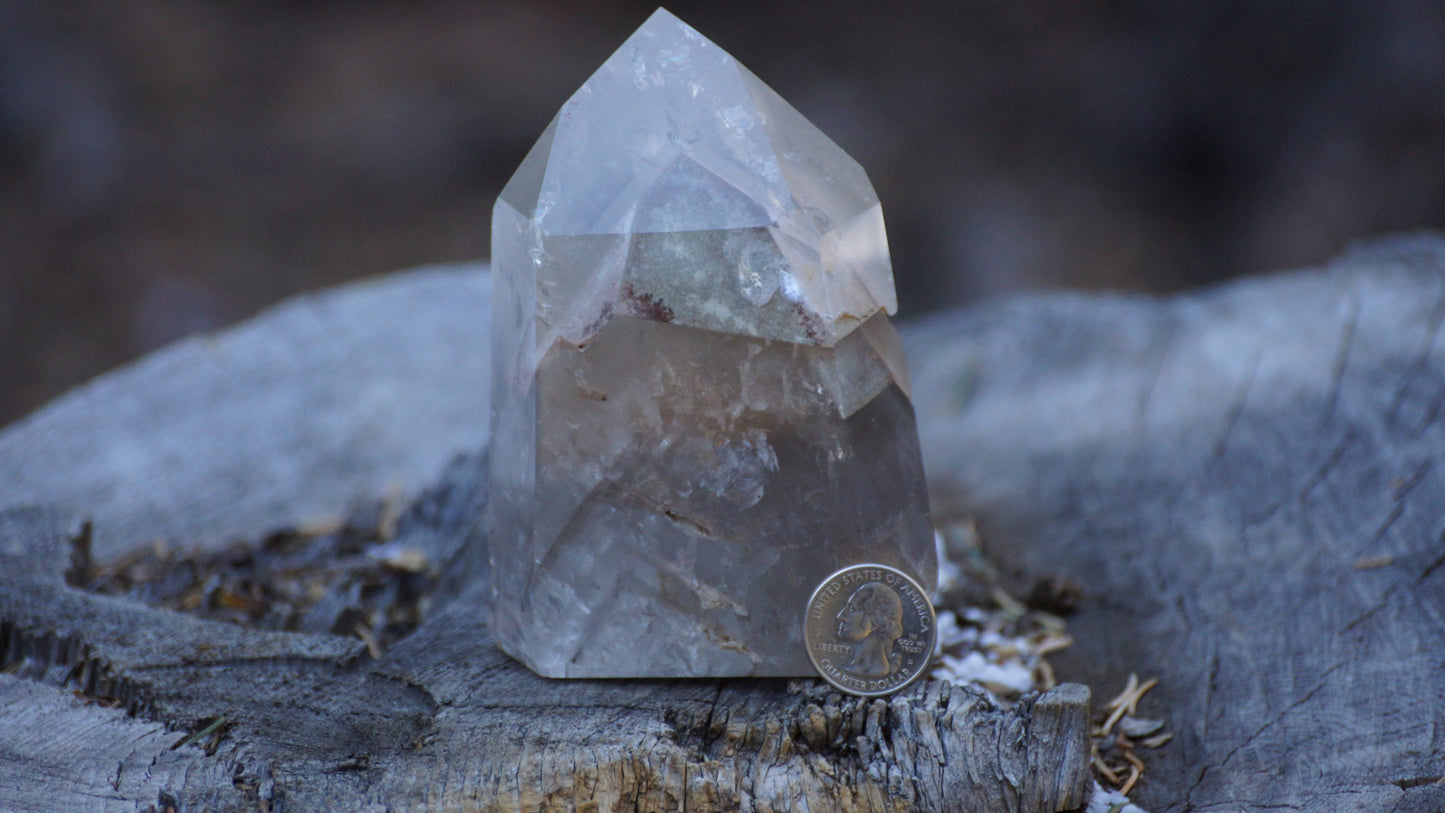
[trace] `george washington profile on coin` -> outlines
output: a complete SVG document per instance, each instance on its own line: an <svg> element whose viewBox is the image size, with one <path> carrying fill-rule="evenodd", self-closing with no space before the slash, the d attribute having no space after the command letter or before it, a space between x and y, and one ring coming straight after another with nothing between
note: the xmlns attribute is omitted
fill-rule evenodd
<svg viewBox="0 0 1445 813"><path fill-rule="evenodd" d="M894 642L903 634L903 607L896 591L880 582L867 582L854 592L837 616L837 636L852 643L849 658L841 667L853 673L873 677L883 677L899 669L900 658L892 652Z"/></svg>
<svg viewBox="0 0 1445 813"><path fill-rule="evenodd" d="M804 620L804 637L809 657L821 676L835 687L856 695L875 696L890 694L910 683L925 671L932 656L936 633L934 611L927 592L913 578L896 568L874 564L846 566L822 581L810 598Z"/></svg>

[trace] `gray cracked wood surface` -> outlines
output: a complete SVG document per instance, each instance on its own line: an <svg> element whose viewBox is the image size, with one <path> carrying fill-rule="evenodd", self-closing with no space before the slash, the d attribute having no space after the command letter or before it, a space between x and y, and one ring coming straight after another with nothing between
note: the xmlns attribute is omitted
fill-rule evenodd
<svg viewBox="0 0 1445 813"><path fill-rule="evenodd" d="M340 518L359 496L392 492L413 497L438 476L452 455L485 447L489 360L484 348L488 307L485 278L475 267L434 267L294 298L220 334L190 337L81 386L0 433L0 506L42 502L70 509L95 520L95 554L104 560L159 536L210 548L266 530Z"/></svg>
<svg viewBox="0 0 1445 813"><path fill-rule="evenodd" d="M1130 671L1161 678L1140 713L1167 718L1175 742L1147 755L1148 771L1134 798L1153 811L1265 809L1434 811L1445 808L1445 590L1445 475L1436 464L1445 443L1438 412L1445 395L1445 239L1422 235L1363 246L1323 269L1263 277L1174 298L1057 294L988 303L904 326L936 511L975 516L989 553L1008 566L1019 590L1042 576L1067 577L1083 587L1084 604L1070 622L1077 644L1057 663L1061 677L1118 687ZM111 557L162 533L209 545L313 517L340 515L359 493L377 495L394 482L411 495L438 477L449 454L477 448L485 404L485 278L462 269L413 273L295 301L215 339L192 339L87 386L0 434L0 504L47 502L94 517L96 556ZM48 684L0 677L0 719L38 721L62 708L101 741L122 724L137 743L181 740L151 723L78 703ZM206 349L248 332L287 373ZM634 754L653 754L689 725L666 715L628 744ZM195 520L152 493L179 456ZM899 801L888 773L855 787L867 772L841 780L868 802ZM797 710L798 696L749 685L733 688ZM358 787L373 787L369 773L342 759L329 764ZM0 754L37 745L1 724ZM177 389L206 416L171 420ZM480 684L510 664L478 651ZM199 783L215 765L195 755L181 773ZM239 788L275 787L278 779L244 774ZM476 698L478 686L454 684L438 696ZM289 319L313 340L297 345L287 337ZM283 467L274 479L254 473L258 460ZM347 420L353 399L364 405L365 421ZM345 673L357 654L326 660ZM439 702L438 718L462 714ZM370 345L388 361L371 366ZM137 780L120 769L118 788Z"/></svg>
<svg viewBox="0 0 1445 813"><path fill-rule="evenodd" d="M378 661L368 660L358 642L344 637L256 631L85 592L66 585L67 569L85 560L86 530L59 510L34 507L0 511L0 648L9 674L0 674L0 809L9 810L639 810L965 810L1058 811L1081 803L1088 788L1088 689L1068 684L1002 711L982 692L932 680L883 701L841 697L815 681L554 681L535 676L488 644L485 602L469 587ZM399 530L399 538L447 530L445 523Z"/></svg>
<svg viewBox="0 0 1445 813"><path fill-rule="evenodd" d="M1166 717L1176 739L1155 754L1135 799L1151 810L1445 811L1445 426L1440 419L1445 396L1445 239L1419 235L1362 246L1322 269L1253 279L1178 298L1054 295L1002 303L916 323L907 334L935 511L973 514L988 554L1015 571L1021 584L1043 575L1066 576L1084 587L1084 607L1069 623L1078 644L1057 663L1061 675L1100 686L1118 685L1129 670L1161 678L1141 713Z"/></svg>

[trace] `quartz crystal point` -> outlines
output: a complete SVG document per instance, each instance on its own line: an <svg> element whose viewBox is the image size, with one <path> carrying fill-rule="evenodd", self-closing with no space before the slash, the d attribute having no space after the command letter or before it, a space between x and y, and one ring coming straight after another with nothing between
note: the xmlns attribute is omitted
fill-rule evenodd
<svg viewBox="0 0 1445 813"><path fill-rule="evenodd" d="M500 647L543 675L560 677L812 675L802 636L804 604L819 581L843 566L865 562L892 565L932 586L937 564L902 346L886 315L897 307L879 201L860 166L731 56L663 9L656 12L564 105L501 193L493 216L493 413L488 524L493 591L492 630Z"/></svg>

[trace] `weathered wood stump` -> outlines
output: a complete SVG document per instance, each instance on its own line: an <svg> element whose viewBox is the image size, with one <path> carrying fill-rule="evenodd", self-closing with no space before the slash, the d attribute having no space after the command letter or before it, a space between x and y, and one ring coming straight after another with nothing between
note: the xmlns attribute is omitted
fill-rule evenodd
<svg viewBox="0 0 1445 813"><path fill-rule="evenodd" d="M732 808L1059 810L1082 804L1087 784L1083 689L1067 686L1005 712L969 690L928 683L886 703L845 700L804 681L549 682L532 676L485 644L485 607L472 586L480 566L465 505L413 530L450 554L457 573L443 608L377 662L347 638L259 633L88 593L65 584L80 515L93 518L93 556L112 560L160 536L206 547L344 513L358 497L421 494L455 453L483 448L486 402L484 278L473 269L416 272L295 301L223 335L179 344L73 393L0 435L0 505L50 504L7 512L0 524L0 618L8 676L0 674L0 808L143 809L148 805L245 807L265 798L286 809L491 806L619 809ZM1433 811L1445 808L1445 511L1441 406L1445 399L1445 239L1418 236L1365 247L1320 270L1259 278L1177 298L1047 295L983 305L905 326L936 512L974 516L990 555L1007 565L1020 592L1039 579L1071 579L1084 593L1060 676L1112 689L1130 672L1161 678L1140 712L1167 718L1176 740L1154 753L1135 798L1151 810L1291 809ZM104 708L86 697L120 697L128 708Z"/></svg>
<svg viewBox="0 0 1445 813"><path fill-rule="evenodd" d="M906 333L935 509L973 514L988 553L1015 571L1019 587L1052 574L1081 584L1086 598L1069 626L1078 643L1058 663L1060 675L1099 687L1120 685L1128 671L1161 679L1143 706L1148 716L1167 716L1176 739L1153 757L1135 800L1150 810L1445 811L1445 421L1445 239L1421 235L1362 246L1323 269L1252 279L1164 301L1138 296L1045 295L932 318Z"/></svg>
<svg viewBox="0 0 1445 813"><path fill-rule="evenodd" d="M0 807L7 809L262 809L281 810L514 809L675 810L899 809L1060 810L1078 803L1087 783L1087 689L1068 684L1003 712L982 692L933 681L881 702L845 698L811 681L553 681L534 676L488 644L484 603L469 590L375 663L351 638L254 631L85 593L64 584L72 544L84 549L86 533L47 508L0 512L0 646L16 676L0 677Z"/></svg>

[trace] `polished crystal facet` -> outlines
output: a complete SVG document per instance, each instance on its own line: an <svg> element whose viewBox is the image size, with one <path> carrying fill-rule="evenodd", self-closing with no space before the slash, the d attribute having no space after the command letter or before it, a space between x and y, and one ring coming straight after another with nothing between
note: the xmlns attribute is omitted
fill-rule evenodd
<svg viewBox="0 0 1445 813"><path fill-rule="evenodd" d="M886 315L897 308L881 210L862 168L733 58L666 11L659 10L566 102L500 195L493 215L493 416L489 526L495 638L504 649L543 675L571 677L789 675L812 673L802 640L801 611L817 581L844 566L865 561L893 565L931 585L936 568L925 486L901 345Z"/></svg>

